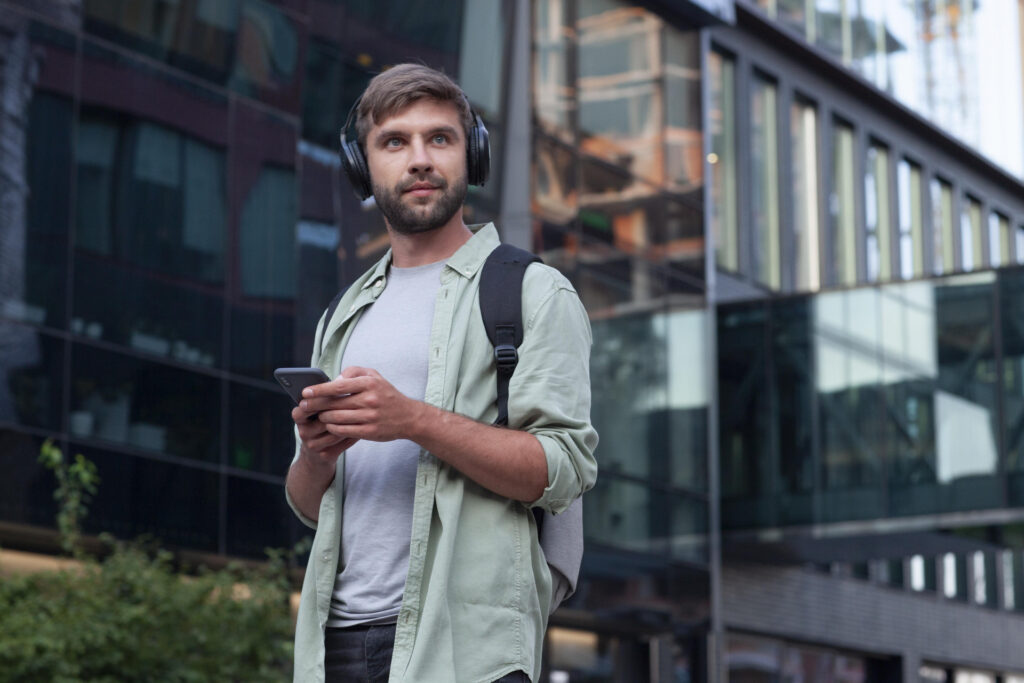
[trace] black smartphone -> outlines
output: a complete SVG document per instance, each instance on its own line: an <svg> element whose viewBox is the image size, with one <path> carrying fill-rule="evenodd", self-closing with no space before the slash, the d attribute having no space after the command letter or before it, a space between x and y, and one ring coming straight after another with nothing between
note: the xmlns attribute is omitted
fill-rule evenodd
<svg viewBox="0 0 1024 683"><path fill-rule="evenodd" d="M302 392L306 387L331 381L329 377L319 368L307 367L293 367L291 368L279 368L274 371L274 377L294 401L298 405L302 398Z"/></svg>

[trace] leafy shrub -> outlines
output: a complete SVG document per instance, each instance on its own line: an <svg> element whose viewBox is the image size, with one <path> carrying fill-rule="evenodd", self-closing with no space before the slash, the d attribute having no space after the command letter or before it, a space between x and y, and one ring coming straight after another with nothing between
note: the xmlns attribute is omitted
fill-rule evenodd
<svg viewBox="0 0 1024 683"><path fill-rule="evenodd" d="M78 546L78 526L85 514L90 491L81 489L83 478L94 487L99 481L94 467L80 455L70 467L46 445L40 459L58 475L58 497L64 522L59 525L65 547L81 561L71 569L0 579L0 681L131 681L135 682L278 681L290 678L293 630L288 601L291 587L287 577L287 552L272 552L270 562L259 568L230 567L217 571L201 570L193 576L180 574L171 554L139 542L128 544L103 537L109 551L102 559L90 557Z"/></svg>

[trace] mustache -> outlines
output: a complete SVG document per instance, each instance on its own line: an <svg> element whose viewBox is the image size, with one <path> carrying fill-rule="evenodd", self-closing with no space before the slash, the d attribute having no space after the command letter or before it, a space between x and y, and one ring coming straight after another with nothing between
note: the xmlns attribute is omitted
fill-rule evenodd
<svg viewBox="0 0 1024 683"><path fill-rule="evenodd" d="M442 190L446 189L448 184L446 180L441 176L430 174L425 174L410 179L402 183L398 187L399 193L403 193L416 184L427 183Z"/></svg>

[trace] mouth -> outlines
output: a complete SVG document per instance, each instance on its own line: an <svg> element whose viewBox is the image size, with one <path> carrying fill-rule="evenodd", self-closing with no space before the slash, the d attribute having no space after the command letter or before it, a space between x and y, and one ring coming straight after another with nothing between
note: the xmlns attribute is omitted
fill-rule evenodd
<svg viewBox="0 0 1024 683"><path fill-rule="evenodd" d="M416 197L424 197L428 196L438 189L438 186L425 183L417 183L403 190L403 194L407 194Z"/></svg>

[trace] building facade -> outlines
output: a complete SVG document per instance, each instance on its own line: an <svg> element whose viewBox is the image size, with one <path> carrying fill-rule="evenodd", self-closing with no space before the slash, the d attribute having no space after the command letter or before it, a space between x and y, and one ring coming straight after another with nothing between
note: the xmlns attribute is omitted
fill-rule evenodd
<svg viewBox="0 0 1024 683"><path fill-rule="evenodd" d="M0 545L40 553L54 553L52 481L35 460L45 438L97 462L102 482L86 526L130 538L147 532L184 556L212 561L262 557L264 548L292 546L307 533L284 504L282 483L292 450L288 400L271 379L275 366L307 364L316 321L332 296L384 253L388 238L376 209L355 199L341 175L336 140L350 107L375 72L401 61L421 61L457 77L492 134L492 181L470 191L468 220L495 220L505 240L533 250L572 279L592 319L593 420L601 434L599 483L585 498L587 549L579 590L551 621L544 674L551 681L1024 682L1024 450L1024 108L1020 3L1012 0L654 0L633 4L611 0L386 0L2 0L0 15Z"/></svg>

